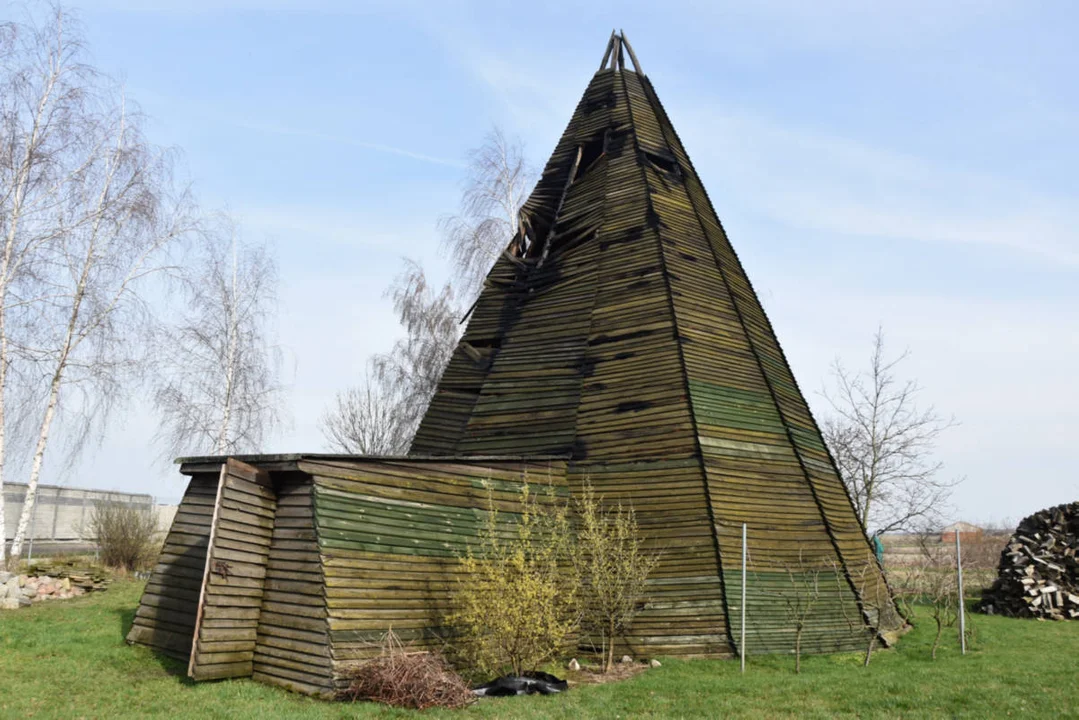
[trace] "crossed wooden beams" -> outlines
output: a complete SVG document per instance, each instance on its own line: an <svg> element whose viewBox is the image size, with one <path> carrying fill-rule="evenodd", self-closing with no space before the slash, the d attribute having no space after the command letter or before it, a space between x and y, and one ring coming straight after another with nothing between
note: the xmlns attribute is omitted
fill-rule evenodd
<svg viewBox="0 0 1079 720"><path fill-rule="evenodd" d="M612 32L599 69L626 70L624 52L628 53L635 72L640 75L645 75L628 39L622 30Z"/></svg>

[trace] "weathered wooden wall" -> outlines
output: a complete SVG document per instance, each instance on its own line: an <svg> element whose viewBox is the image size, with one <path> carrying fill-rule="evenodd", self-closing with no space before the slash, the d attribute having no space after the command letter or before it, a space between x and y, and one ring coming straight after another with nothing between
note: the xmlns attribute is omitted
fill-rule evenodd
<svg viewBox="0 0 1079 720"><path fill-rule="evenodd" d="M219 480L219 469L212 468L192 476L166 538L158 561L151 574L127 637L127 641L146 645L185 662L189 659L200 593L205 567L206 552Z"/></svg>
<svg viewBox="0 0 1079 720"><path fill-rule="evenodd" d="M446 635L444 620L459 558L478 538L490 495L506 522L513 522L519 507L519 491L522 480L541 485L550 484L564 494L564 461L478 461L474 462L385 460L369 459L363 461L303 460L298 467L314 478L314 512L324 580L330 645L336 676L351 662L379 653L380 638L391 628L403 640L418 648L441 646Z"/></svg>
<svg viewBox="0 0 1079 720"><path fill-rule="evenodd" d="M369 655L388 626L419 646L439 643L455 556L475 534L485 495L481 481L489 475L508 493L524 472L552 475L573 490L587 480L608 500L632 503L649 547L662 552L646 606L622 642L636 655L732 655L740 634L741 526L748 524L747 651L788 652L793 644L792 596L817 587L803 642L807 652L859 647L880 613L886 630L903 624L855 511L767 317L672 124L647 77L623 68L621 40L611 65L594 76L522 213L523 234L495 264L413 444L413 454L447 456L447 460L294 457L291 471L312 476L313 484L278 485L282 505L274 521L254 670L259 677L307 691L325 692L343 664ZM189 568L198 547L191 513L181 509L188 532L170 543L169 567ZM168 577L160 575L139 620L139 634L152 641L156 608L179 602L165 594ZM161 639L181 646L182 612ZM541 460L541 453L569 458L568 468Z"/></svg>
<svg viewBox="0 0 1079 720"><path fill-rule="evenodd" d="M277 501L277 509L266 569L263 598L257 631L257 646L254 654L253 677L258 680L307 694L328 695L333 691L331 657L326 608L326 594L315 528L312 494L313 483L309 476L296 472L273 473Z"/></svg>
<svg viewBox="0 0 1079 720"><path fill-rule="evenodd" d="M263 601L263 588L276 508L276 498L267 472L229 458L221 475L207 550L207 555L194 634L195 646L189 661L188 674L196 680L251 676L260 614Z"/></svg>

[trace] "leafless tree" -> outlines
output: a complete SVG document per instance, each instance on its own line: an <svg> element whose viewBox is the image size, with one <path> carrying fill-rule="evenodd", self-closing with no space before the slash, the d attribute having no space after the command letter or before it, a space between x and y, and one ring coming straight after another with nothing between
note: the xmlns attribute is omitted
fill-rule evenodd
<svg viewBox="0 0 1079 720"><path fill-rule="evenodd" d="M449 283L437 291L430 285L422 266L406 259L404 268L387 291L405 333L389 352L374 355L370 360L365 384L339 393L320 421L324 437L331 448L344 452L368 454L405 454L436 389L443 371L456 347L460 334L460 308L456 303L453 289Z"/></svg>
<svg viewBox="0 0 1079 720"><path fill-rule="evenodd" d="M461 299L470 305L478 296L487 273L518 230L518 214L533 181L520 141L509 141L500 129L494 128L481 147L471 151L459 214L439 220L445 246L456 274L451 282L437 290L430 284L422 267L410 259L388 290L406 337L396 343L390 352L373 356L366 385L341 392L321 420L323 434L331 448L349 451L367 447L387 452L406 451L460 337Z"/></svg>
<svg viewBox="0 0 1079 720"><path fill-rule="evenodd" d="M41 401L33 435L27 494L11 548L11 559L18 560L35 502L37 486L55 420L63 410L75 450L133 385L128 380L143 367L141 338L148 316L142 294L147 281L169 266L169 252L190 228L190 202L186 192L175 190L170 154L150 145L141 134L139 115L126 102L120 89L85 65L77 28L63 9L54 8L47 22L5 25L1 99L2 113L0 203L5 245L0 263L0 367L21 362ZM7 415L0 408L0 426L7 426ZM0 396L10 391L4 376ZM20 319L17 335L9 321Z"/></svg>
<svg viewBox="0 0 1079 720"><path fill-rule="evenodd" d="M918 537L922 581L920 597L921 601L928 605L929 613L935 624L935 635L931 647L931 656L935 661L944 629L953 626L958 618L958 582L955 574L954 557L941 550L938 533L921 533Z"/></svg>
<svg viewBox="0 0 1079 720"><path fill-rule="evenodd" d="M820 578L821 570L818 564L808 562L799 551L798 563L785 565L785 569L790 585L789 589L781 594L785 607L787 618L795 630L794 648L795 662L795 673L799 675L801 668L802 642L805 629L811 616L821 597Z"/></svg>
<svg viewBox="0 0 1079 720"><path fill-rule="evenodd" d="M267 435L279 425L284 391L280 383L281 359L273 338L278 276L275 258L265 245L242 242L234 219L222 216L203 235L198 258L181 276L187 311L177 323L164 329L160 374L153 398L163 420L163 437L171 455L201 452L224 454L258 451Z"/></svg>
<svg viewBox="0 0 1079 720"><path fill-rule="evenodd" d="M325 438L332 449L341 453L367 455L401 455L406 454L411 437L408 431L399 427L398 422L401 416L396 410L396 403L391 396L394 389L368 373L363 386L350 388L336 395L334 404L321 418L320 425Z"/></svg>
<svg viewBox="0 0 1079 720"><path fill-rule="evenodd" d="M834 388L824 393L835 414L823 423L824 436L850 493L860 520L865 528L885 532L910 529L914 525L938 521L957 481L939 478L941 463L932 459L937 439L955 421L942 419L932 407L922 410L917 407L918 384L914 380L902 381L896 377L897 366L909 355L904 353L894 358L886 358L883 331L877 329L868 371L852 373L837 360L833 367Z"/></svg>
<svg viewBox="0 0 1079 720"><path fill-rule="evenodd" d="M372 357L372 371L383 389L381 398L392 398L394 402L395 426L409 444L436 390L443 371L450 359L459 339L461 308L456 304L454 289L447 283L437 292L428 282L422 267L411 261L406 261L405 269L395 280L389 291L400 323L406 331L406 336L396 342L391 351Z"/></svg>
<svg viewBox="0 0 1079 720"><path fill-rule="evenodd" d="M459 213L442 218L439 224L444 236L444 245L450 255L455 273L454 285L459 297L469 305L478 296L487 273L518 230L519 212L534 182L534 174L525 159L522 142L508 139L500 128L494 127L487 136L483 144L470 152L466 178Z"/></svg>
<svg viewBox="0 0 1079 720"><path fill-rule="evenodd" d="M867 667L883 631L898 620L895 614L892 596L879 571L879 567L871 554L867 554L865 561L859 565L854 566L848 565L846 573L838 563L833 562L831 574L835 580L838 594L842 597L848 590L848 582L853 584L860 603L856 613L847 603L840 603L841 612L852 633L863 635L866 642L863 666Z"/></svg>

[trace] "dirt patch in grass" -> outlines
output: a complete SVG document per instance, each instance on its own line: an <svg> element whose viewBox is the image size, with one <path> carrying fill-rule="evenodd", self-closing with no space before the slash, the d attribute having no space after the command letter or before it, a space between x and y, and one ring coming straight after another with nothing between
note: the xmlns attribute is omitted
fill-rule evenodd
<svg viewBox="0 0 1079 720"><path fill-rule="evenodd" d="M600 665L583 665L579 671L566 671L568 680L571 686L582 685L597 685L623 681L636 676L650 669L649 665L642 663L616 663L609 673L603 673Z"/></svg>

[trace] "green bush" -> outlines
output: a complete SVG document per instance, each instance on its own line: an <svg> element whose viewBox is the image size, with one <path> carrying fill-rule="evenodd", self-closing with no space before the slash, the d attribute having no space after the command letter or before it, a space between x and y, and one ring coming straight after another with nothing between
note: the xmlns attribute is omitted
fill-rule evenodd
<svg viewBox="0 0 1079 720"><path fill-rule="evenodd" d="M153 506L149 504L135 504L105 501L96 503L89 520L89 529L97 540L101 561L105 566L130 571L143 569L152 563L157 553L158 526L157 515Z"/></svg>
<svg viewBox="0 0 1079 720"><path fill-rule="evenodd" d="M593 636L599 636L604 653L604 671L608 673L613 665L615 638L627 628L643 603L647 580L659 561L658 553L645 550L632 506L604 504L602 498L596 496L590 483L586 482L575 504L577 519L576 560L582 579L583 630Z"/></svg>

